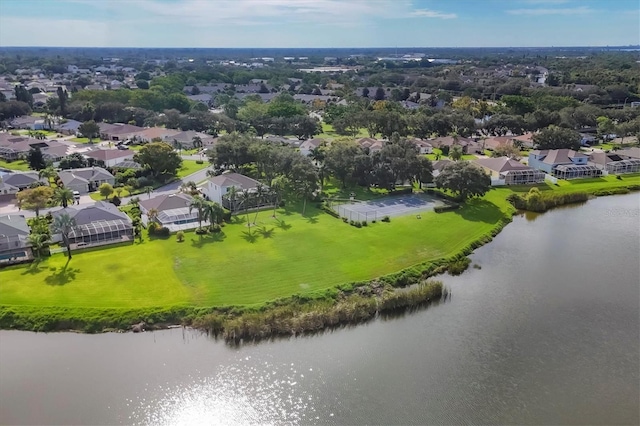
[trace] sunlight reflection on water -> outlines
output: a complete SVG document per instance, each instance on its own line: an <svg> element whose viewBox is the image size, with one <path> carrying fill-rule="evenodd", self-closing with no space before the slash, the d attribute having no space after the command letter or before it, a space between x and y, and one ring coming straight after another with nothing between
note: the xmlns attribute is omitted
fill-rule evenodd
<svg viewBox="0 0 640 426"><path fill-rule="evenodd" d="M284 423L291 424L308 423L318 420L313 405L313 396L304 389L303 382L310 379L314 373L310 367L303 371L293 364L275 365L265 362L257 366L246 363L225 367L213 376L201 379L194 379L187 385L162 388L156 390L157 398L150 400L141 397L136 401L130 401L131 405L138 407L127 421L142 425L215 425L280 424Z"/></svg>

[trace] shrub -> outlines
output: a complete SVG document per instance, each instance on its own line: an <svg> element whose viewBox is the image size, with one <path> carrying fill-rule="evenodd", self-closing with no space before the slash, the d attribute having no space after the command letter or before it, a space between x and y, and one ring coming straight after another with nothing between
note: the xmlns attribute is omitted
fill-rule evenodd
<svg viewBox="0 0 640 426"><path fill-rule="evenodd" d="M448 267L448 271L450 275L459 275L467 269L471 262L470 259L465 257L461 259L451 262Z"/></svg>
<svg viewBox="0 0 640 426"><path fill-rule="evenodd" d="M362 223L360 221L356 221L355 220L354 225L356 228L360 228L362 227Z"/></svg>
<svg viewBox="0 0 640 426"><path fill-rule="evenodd" d="M158 223L154 222L150 222L147 227L149 235L155 235L157 231L160 226Z"/></svg>
<svg viewBox="0 0 640 426"><path fill-rule="evenodd" d="M325 204L320 204L319 207L322 210L326 213L333 217L338 218L340 218L340 215L334 210L329 207Z"/></svg>
<svg viewBox="0 0 640 426"><path fill-rule="evenodd" d="M196 235L203 235L208 233L208 231L207 229L203 227L199 227L198 229L197 227L195 231Z"/></svg>
<svg viewBox="0 0 640 426"><path fill-rule="evenodd" d="M344 217L342 217L342 221L345 223L348 223L349 222L348 218Z"/></svg>
<svg viewBox="0 0 640 426"><path fill-rule="evenodd" d="M202 160L196 160L195 163L198 164L204 164L204 161Z"/></svg>
<svg viewBox="0 0 640 426"><path fill-rule="evenodd" d="M389 216L385 216L380 220L383 222L388 222L386 223L390 222L390 218Z"/></svg>
<svg viewBox="0 0 640 426"><path fill-rule="evenodd" d="M362 226L366 227L367 225L368 227L368 224L366 220L361 222Z"/></svg>
<svg viewBox="0 0 640 426"><path fill-rule="evenodd" d="M213 233L220 233L222 231L221 226L220 224L214 224L210 226L210 231Z"/></svg>
<svg viewBox="0 0 640 426"><path fill-rule="evenodd" d="M185 238L184 233L183 231L178 231L176 235L177 242L183 242Z"/></svg>
<svg viewBox="0 0 640 426"><path fill-rule="evenodd" d="M159 227L156 232L156 236L157 235L160 237L169 237L171 232L170 232L169 228L165 227Z"/></svg>
<svg viewBox="0 0 640 426"><path fill-rule="evenodd" d="M120 198L116 195L114 195L110 201L113 204L117 207L119 207L120 206L122 202Z"/></svg>
<svg viewBox="0 0 640 426"><path fill-rule="evenodd" d="M460 207L461 206L457 203L451 203L441 206L437 206L434 208L434 212L437 213L441 213L449 211L453 211L459 209Z"/></svg>

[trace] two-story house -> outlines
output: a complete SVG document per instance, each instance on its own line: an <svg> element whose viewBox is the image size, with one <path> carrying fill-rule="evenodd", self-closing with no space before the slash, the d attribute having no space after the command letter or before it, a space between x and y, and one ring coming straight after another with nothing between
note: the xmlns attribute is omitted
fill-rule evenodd
<svg viewBox="0 0 640 426"><path fill-rule="evenodd" d="M570 179L600 176L601 172L598 168L592 165L588 164L589 157L582 153L569 149L560 149L556 150L535 150L530 152L528 162L529 166L561 179Z"/></svg>

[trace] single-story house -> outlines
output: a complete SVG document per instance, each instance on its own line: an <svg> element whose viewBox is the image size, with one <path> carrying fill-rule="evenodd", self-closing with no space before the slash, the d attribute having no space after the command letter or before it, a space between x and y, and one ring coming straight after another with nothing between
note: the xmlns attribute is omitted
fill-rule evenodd
<svg viewBox="0 0 640 426"><path fill-rule="evenodd" d="M253 208L261 206L272 205L274 199L273 194L269 191L269 187L249 177L236 173L223 173L222 175L210 177L204 186L202 190L207 199L218 203L229 210L234 211L246 208ZM246 200L244 199L243 193L256 195L254 199ZM234 196L230 192L233 187L237 192ZM263 192L263 196L257 197L258 192Z"/></svg>
<svg viewBox="0 0 640 426"><path fill-rule="evenodd" d="M589 157L582 153L569 149L561 149L557 150L535 150L530 152L528 162L529 166L554 176L561 179L568 179L590 177L601 176L601 170L594 166L588 164Z"/></svg>
<svg viewBox="0 0 640 426"><path fill-rule="evenodd" d="M640 159L622 155L617 152L604 153L606 152L591 153L589 156L588 164L592 165L603 171L605 171L610 174L616 174L635 173L640 172Z"/></svg>
<svg viewBox="0 0 640 426"><path fill-rule="evenodd" d="M47 183L45 179L41 179L38 174L38 172L32 171L25 172L15 172L7 173L2 175L2 183L11 187L14 187L20 190L27 188L31 185L35 183Z"/></svg>
<svg viewBox="0 0 640 426"><path fill-rule="evenodd" d="M19 188L3 181L2 176L1 174L0 177L0 200L9 199L9 198L13 198L13 196L19 192Z"/></svg>
<svg viewBox="0 0 640 426"><path fill-rule="evenodd" d="M115 177L108 171L101 167L88 167L86 168L72 169L59 171L58 175L66 188L83 193L91 192L97 190L101 184L106 183L113 185L115 184Z"/></svg>
<svg viewBox="0 0 640 426"><path fill-rule="evenodd" d="M171 145L175 148L188 149L208 147L213 145L217 139L205 133L193 131L183 131L181 132L164 138L165 142ZM200 146L193 138L200 138L201 144Z"/></svg>
<svg viewBox="0 0 640 426"><path fill-rule="evenodd" d="M101 139L115 141L125 140L130 139L144 128L133 125L120 123L108 124L110 123L97 123L100 128L100 135Z"/></svg>
<svg viewBox="0 0 640 426"><path fill-rule="evenodd" d="M619 155L624 156L629 158L640 159L640 147L631 147L633 148L629 148L618 150L615 152Z"/></svg>
<svg viewBox="0 0 640 426"><path fill-rule="evenodd" d="M153 211L155 218L151 219L174 232L181 230L195 229L199 226L198 217L198 212L194 209L190 211L189 206L193 199L190 195L182 193L175 193L156 196L150 199L144 200L139 202L143 222L146 226L150 220L149 213Z"/></svg>
<svg viewBox="0 0 640 426"><path fill-rule="evenodd" d="M17 129L44 130L45 129L45 125L43 117L33 116L21 116L13 119L9 122L10 126Z"/></svg>
<svg viewBox="0 0 640 426"><path fill-rule="evenodd" d="M53 218L66 212L76 222L76 226L70 234L70 241L72 249L87 246L94 246L126 242L134 240L134 232L132 222L128 215L120 211L116 206L111 203L102 201L98 201L92 206L80 208L69 207L52 212ZM52 235L52 241L57 242L62 240L60 235Z"/></svg>
<svg viewBox="0 0 640 426"><path fill-rule="evenodd" d="M469 138L461 137L455 138L451 136L446 136L429 140L433 147L441 149L446 146L450 148L455 145L459 145L462 149L463 154L467 154L482 153L482 144Z"/></svg>
<svg viewBox="0 0 640 426"><path fill-rule="evenodd" d="M321 146L325 141L321 139L315 138L313 139L309 139L301 143L299 147L300 154L306 157L310 155L313 150Z"/></svg>
<svg viewBox="0 0 640 426"><path fill-rule="evenodd" d="M135 153L134 151L128 149L124 150L116 149L98 149L96 150L90 151L83 154L86 158L92 158L97 161L102 161L106 167L112 167L118 163L129 160L133 160Z"/></svg>
<svg viewBox="0 0 640 426"><path fill-rule="evenodd" d="M32 252L28 237L30 233L30 229L26 221L25 217L21 215L12 214L10 215L4 215L0 216L0 265L5 265L17 262L28 260L32 258Z"/></svg>
<svg viewBox="0 0 640 426"><path fill-rule="evenodd" d="M165 140L165 139L181 133L181 130L162 128L164 127L149 127L134 134L131 139L136 141L145 142L150 142L155 139Z"/></svg>
<svg viewBox="0 0 640 426"><path fill-rule="evenodd" d="M443 160L434 161L432 164L433 169L433 173L432 173L434 178L438 176L446 165L447 165L453 162L452 161L447 159L441 159Z"/></svg>
<svg viewBox="0 0 640 426"><path fill-rule="evenodd" d="M476 160L475 163L482 167L491 176L493 185L502 184L506 185L529 184L544 182L545 177L545 173L541 171L525 165L515 160L505 157L498 158L484 158Z"/></svg>
<svg viewBox="0 0 640 426"><path fill-rule="evenodd" d="M74 135L77 133L80 126L82 122L75 120L69 119L64 122L54 127L54 129L62 134L70 135Z"/></svg>
<svg viewBox="0 0 640 426"><path fill-rule="evenodd" d="M415 145L418 149L420 155L431 154L433 151L433 145L427 141L426 140L418 139L409 139L409 141Z"/></svg>
<svg viewBox="0 0 640 426"><path fill-rule="evenodd" d="M381 140L366 137L362 138L356 140L356 142L362 149L367 150L369 154L380 151L384 146L385 142Z"/></svg>

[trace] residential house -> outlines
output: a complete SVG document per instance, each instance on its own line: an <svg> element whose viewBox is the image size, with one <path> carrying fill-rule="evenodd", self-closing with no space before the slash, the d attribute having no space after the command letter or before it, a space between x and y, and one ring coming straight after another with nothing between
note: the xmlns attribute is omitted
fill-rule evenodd
<svg viewBox="0 0 640 426"><path fill-rule="evenodd" d="M356 142L359 146L370 154L380 151L384 146L385 142L381 140L366 137L356 140Z"/></svg>
<svg viewBox="0 0 640 426"><path fill-rule="evenodd" d="M468 154L483 153L482 148L482 144L479 143L470 138L460 137L455 138L451 136L446 136L429 140L433 147L441 149L448 146L449 150L452 146L457 145L461 147L463 154Z"/></svg>
<svg viewBox="0 0 640 426"><path fill-rule="evenodd" d="M588 164L589 157L582 153L569 149L560 149L558 150L535 150L530 152L528 162L529 166L554 176L563 179L568 179L599 176L602 172L597 167Z"/></svg>
<svg viewBox="0 0 640 426"><path fill-rule="evenodd" d="M491 177L492 185L509 185L530 184L543 182L545 178L545 173L541 171L528 166L507 157L501 157L499 158L482 158L475 161L475 163L482 167Z"/></svg>
<svg viewBox="0 0 640 426"><path fill-rule="evenodd" d="M640 147L633 147L631 148L624 149L618 150L616 151L618 155L624 156L628 158L640 159Z"/></svg>
<svg viewBox="0 0 640 426"><path fill-rule="evenodd" d="M442 159L444 160L438 160L433 162L432 167L433 165L433 170L432 174L434 178L437 177L448 164L452 163L452 161L447 159Z"/></svg>
<svg viewBox="0 0 640 426"><path fill-rule="evenodd" d="M96 191L102 183L108 183L113 186L115 183L115 177L106 170L101 167L89 167L76 169L62 170L57 174L65 187L73 191L77 191L81 193L86 193Z"/></svg>
<svg viewBox="0 0 640 426"><path fill-rule="evenodd" d="M143 142L147 143L157 139L164 140L182 132L180 130L170 129L165 128L161 127L149 127L137 132L132 136L132 140Z"/></svg>
<svg viewBox="0 0 640 426"><path fill-rule="evenodd" d="M208 147L214 145L217 139L205 133L192 131L184 131L164 138L165 142L171 145L175 148L186 149L190 149ZM194 138L200 138L202 145L200 146L196 146L196 141L195 143Z"/></svg>
<svg viewBox="0 0 640 426"><path fill-rule="evenodd" d="M325 141L323 139L315 138L313 139L309 139L305 141L300 144L299 149L300 152L302 156L308 157L314 149L316 149L322 145Z"/></svg>
<svg viewBox="0 0 640 426"><path fill-rule="evenodd" d="M25 217L21 215L12 214L10 215L4 215L0 216L0 264L2 266L32 259L32 255L31 246L28 238L30 233L30 229L26 221Z"/></svg>
<svg viewBox="0 0 640 426"><path fill-rule="evenodd" d="M409 141L415 145L418 148L420 156L421 155L429 154L433 153L433 145L427 141L426 140L414 138L415 139L409 139Z"/></svg>
<svg viewBox="0 0 640 426"><path fill-rule="evenodd" d="M589 156L588 164L592 165L605 172L608 174L618 174L635 173L640 172L640 159L636 158L633 158L620 154L618 150L617 152L611 152L607 153L603 152L591 153Z"/></svg>
<svg viewBox="0 0 640 426"><path fill-rule="evenodd" d="M146 226L152 220L167 228L172 232L197 228L199 225L197 210L188 208L193 200L192 196L182 193L160 195L146 200L140 201L140 210L142 214L142 221ZM150 218L150 212L154 213L154 218Z"/></svg>
<svg viewBox="0 0 640 426"><path fill-rule="evenodd" d="M33 184L38 183L46 183L46 180L39 177L38 172L32 171L28 171L26 172L17 172L7 173L2 175L2 182L6 185L17 188L18 190L22 190L28 188Z"/></svg>
<svg viewBox="0 0 640 426"><path fill-rule="evenodd" d="M249 177L236 173L223 173L222 175L211 177L208 180L202 190L207 199L218 203L229 210L234 211L246 208L253 208L264 205L271 205L273 201L273 197L267 186ZM244 200L243 193L256 195L262 191L266 196L250 200ZM231 188L235 188L238 194L230 195Z"/></svg>
<svg viewBox="0 0 640 426"><path fill-rule="evenodd" d="M15 195L19 192L19 188L3 181L2 177L2 173L0 171L0 201L8 200L9 199L13 199Z"/></svg>
<svg viewBox="0 0 640 426"><path fill-rule="evenodd" d="M116 149L98 149L84 153L85 158L91 158L102 163L106 167L112 167L119 163L124 161L133 160L135 153L134 151L128 149L124 150Z"/></svg>
<svg viewBox="0 0 640 426"><path fill-rule="evenodd" d="M62 134L70 135L74 135L77 133L80 126L82 122L75 120L69 119L64 122L53 127L54 129Z"/></svg>
<svg viewBox="0 0 640 426"><path fill-rule="evenodd" d="M43 117L31 116L21 116L13 119L9 121L10 127L17 129L42 130L46 129Z"/></svg>
<svg viewBox="0 0 640 426"><path fill-rule="evenodd" d="M133 242L134 236L134 232L132 222L128 215L120 211L116 206L111 203L102 201L98 201L94 205L80 208L69 207L52 212L54 218L65 213L75 220L76 225L70 234L70 242L73 249L83 247L96 246L126 242ZM61 241L61 235L52 235L52 241L57 242Z"/></svg>
<svg viewBox="0 0 640 426"><path fill-rule="evenodd" d="M145 129L134 125L119 123L110 124L108 123L97 123L100 128L100 137L105 140L117 141L130 139L137 133Z"/></svg>

